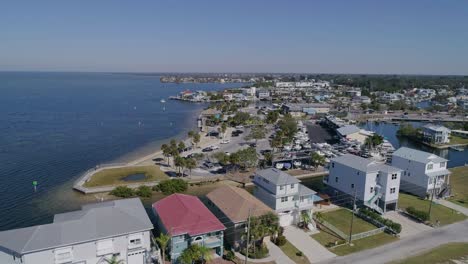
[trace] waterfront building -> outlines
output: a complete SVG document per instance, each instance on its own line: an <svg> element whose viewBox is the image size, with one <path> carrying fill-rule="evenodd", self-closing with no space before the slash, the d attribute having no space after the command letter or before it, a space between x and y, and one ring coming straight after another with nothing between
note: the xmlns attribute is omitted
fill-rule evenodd
<svg viewBox="0 0 468 264"><path fill-rule="evenodd" d="M275 87L280 88L292 88L296 85L295 84L294 82L276 82L275 85Z"/></svg>
<svg viewBox="0 0 468 264"><path fill-rule="evenodd" d="M92 263L102 263L114 256L128 264L146 264L150 257L152 224L139 198L133 198L86 205L82 206L82 210L54 215L53 223L11 230L0 232L0 264L30 264L47 263L56 264L75 263L79 264Z"/></svg>
<svg viewBox="0 0 468 264"><path fill-rule="evenodd" d="M434 154L426 152L405 147L402 147L393 153L392 160L392 166L399 168L403 170L400 189L407 192L417 195L421 197L425 197L433 193L439 197L447 197L450 193L449 177L451 172L447 168L447 160Z"/></svg>
<svg viewBox="0 0 468 264"><path fill-rule="evenodd" d="M223 219L224 224L226 228L225 234L225 241L235 250L239 250L243 245L243 239L247 222L249 215L252 217L257 217L273 211L273 210L244 189L239 188L227 185L216 189L207 194L208 202L207 200L208 207L219 219Z"/></svg>
<svg viewBox="0 0 468 264"><path fill-rule="evenodd" d="M268 168L270 169L258 170L255 174L253 182L255 184L254 195L256 197L271 208L278 214L281 227L282 226L288 226L294 224L298 224L301 220L301 214L305 213L312 216L313 212L315 196L316 192L302 185L298 179L280 170L272 168ZM309 228L314 228L313 225Z"/></svg>
<svg viewBox="0 0 468 264"><path fill-rule="evenodd" d="M443 126L430 124L426 124L428 125L423 126L423 140L426 142L433 144L445 144L450 142L449 135L450 137L451 130Z"/></svg>
<svg viewBox="0 0 468 264"><path fill-rule="evenodd" d="M218 256L222 256L224 246L223 239L225 227L209 210L200 200L198 197L184 194L173 194L157 202L152 205L153 212L156 218L157 231L161 233L168 234L171 238L168 247L171 259L171 263L179 263L178 258L186 248L193 244L198 244L212 249Z"/></svg>
<svg viewBox="0 0 468 264"><path fill-rule="evenodd" d="M329 175L324 178L324 183L328 188L327 192L331 195L332 199L343 201L344 197L353 198L355 194L358 206L365 206L375 210L380 213L398 209L398 199L401 173L401 169L354 155L350 154L346 154L341 156L331 159L329 165Z"/></svg>
<svg viewBox="0 0 468 264"><path fill-rule="evenodd" d="M364 130L354 125L346 125L341 127L336 130L339 136L340 136L348 141L354 141L360 144L361 145L365 144L365 142L368 137L373 135L374 133L370 131Z"/></svg>
<svg viewBox="0 0 468 264"><path fill-rule="evenodd" d="M293 116L302 116L308 114L308 115L321 114L325 114L329 112L331 107L331 105L322 103L313 103L309 104L283 104L281 110L283 114L285 114L289 113Z"/></svg>

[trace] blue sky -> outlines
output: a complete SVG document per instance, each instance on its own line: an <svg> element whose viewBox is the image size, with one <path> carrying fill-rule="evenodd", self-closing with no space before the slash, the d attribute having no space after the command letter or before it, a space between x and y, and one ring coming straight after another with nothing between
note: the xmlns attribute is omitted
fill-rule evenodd
<svg viewBox="0 0 468 264"><path fill-rule="evenodd" d="M258 0L242 1L211 1L195 0L187 1L127 0L34 1L13 0L0 2L0 70L87 71L129 71L156 72L167 71L190 72L299 72L322 73L394 73L417 74L468 74L468 0L414 0L362 1L356 0L292 1L262 1Z"/></svg>

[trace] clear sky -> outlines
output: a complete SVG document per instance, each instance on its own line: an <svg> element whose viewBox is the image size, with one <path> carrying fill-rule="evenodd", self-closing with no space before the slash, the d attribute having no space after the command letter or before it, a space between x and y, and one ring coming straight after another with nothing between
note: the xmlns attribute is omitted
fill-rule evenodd
<svg viewBox="0 0 468 264"><path fill-rule="evenodd" d="M82 0L76 1L52 0L1 0L0 5L0 70L88 71L197 72L297 72L320 73L395 73L418 74L468 74L468 0L367 0L280 1L268 0L218 0L214 1L194 0L181 1L173 0Z"/></svg>

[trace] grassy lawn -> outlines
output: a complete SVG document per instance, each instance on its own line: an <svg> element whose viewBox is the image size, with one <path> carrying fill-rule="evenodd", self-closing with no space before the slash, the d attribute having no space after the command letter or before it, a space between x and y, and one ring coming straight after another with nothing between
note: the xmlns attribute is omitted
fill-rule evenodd
<svg viewBox="0 0 468 264"><path fill-rule="evenodd" d="M441 205L433 203L431 211L431 216L430 220L433 224L437 220L439 220L441 225L445 225L460 221L466 219L466 216L456 211ZM402 209L407 207L412 206L418 210L429 211L430 201L421 199L415 196L407 194L401 193L399 195L399 207Z"/></svg>
<svg viewBox="0 0 468 264"><path fill-rule="evenodd" d="M352 213L348 210L344 209L339 209L339 210L323 213L323 219L339 229L343 232L348 235L350 230L350 225ZM372 230L377 228L377 227L357 217L354 217L353 226L353 234L356 234Z"/></svg>
<svg viewBox="0 0 468 264"><path fill-rule="evenodd" d="M449 243L433 249L426 253L416 256L408 258L404 260L395 262L401 264L415 264L438 263L456 263L452 260L464 260L457 263L465 263L468 259L468 243Z"/></svg>
<svg viewBox="0 0 468 264"><path fill-rule="evenodd" d="M93 187L124 184L154 181L161 180L170 178L163 172L159 168L159 166L132 166L130 167L115 168L109 169L104 169L94 174L84 185L86 187ZM134 174L144 174L145 178L140 180L130 181L121 180L127 176Z"/></svg>
<svg viewBox="0 0 468 264"><path fill-rule="evenodd" d="M468 138L464 138L456 136L451 136L450 139L450 144L468 144Z"/></svg>
<svg viewBox="0 0 468 264"><path fill-rule="evenodd" d="M296 263L299 264L310 264L310 263L306 256L299 256L296 254L300 251L297 248L288 241L285 242L287 243L279 248L292 260Z"/></svg>
<svg viewBox="0 0 468 264"><path fill-rule="evenodd" d="M449 200L462 206L467 207L468 207L468 166L464 167L458 167L450 169L452 173L450 176L450 184L452 187L452 192L455 196L449 199Z"/></svg>
<svg viewBox="0 0 468 264"><path fill-rule="evenodd" d="M368 249L380 246L393 241L397 240L397 238L385 233L381 233L373 236L353 241L353 247L346 244L328 250L334 253L341 256ZM321 244L325 246L327 244L331 242L332 243L341 239L334 236L323 231L311 236Z"/></svg>

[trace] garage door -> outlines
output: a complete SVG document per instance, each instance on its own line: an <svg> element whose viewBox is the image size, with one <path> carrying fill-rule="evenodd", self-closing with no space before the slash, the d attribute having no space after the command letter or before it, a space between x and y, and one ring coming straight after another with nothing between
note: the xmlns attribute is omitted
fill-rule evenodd
<svg viewBox="0 0 468 264"><path fill-rule="evenodd" d="M129 252L127 258L127 264L144 264L144 251L138 251L134 252Z"/></svg>
<svg viewBox="0 0 468 264"><path fill-rule="evenodd" d="M294 219L291 213L285 213L280 215L279 216L280 226L288 226L292 224Z"/></svg>

